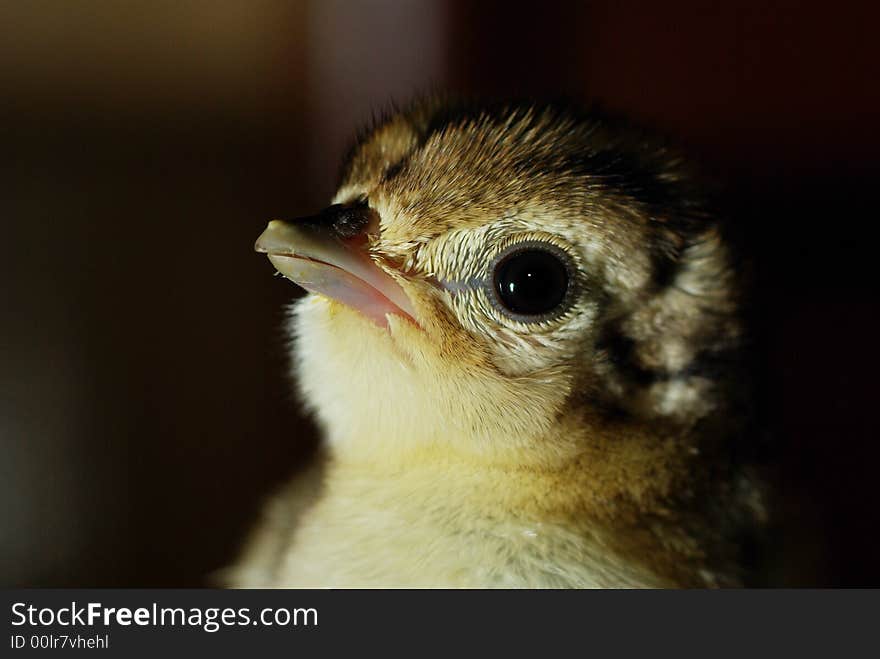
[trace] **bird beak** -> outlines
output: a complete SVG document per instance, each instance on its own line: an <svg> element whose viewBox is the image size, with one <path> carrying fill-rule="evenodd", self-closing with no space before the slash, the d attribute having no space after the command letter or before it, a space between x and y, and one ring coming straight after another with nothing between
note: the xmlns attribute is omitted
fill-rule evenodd
<svg viewBox="0 0 880 659"><path fill-rule="evenodd" d="M277 271L309 292L337 300L357 310L381 327L387 327L387 313L401 315L414 321L415 313L410 300L397 282L375 264L364 248L364 240L355 238L343 239L327 228L303 223L272 220L256 241L255 250L266 254Z"/></svg>

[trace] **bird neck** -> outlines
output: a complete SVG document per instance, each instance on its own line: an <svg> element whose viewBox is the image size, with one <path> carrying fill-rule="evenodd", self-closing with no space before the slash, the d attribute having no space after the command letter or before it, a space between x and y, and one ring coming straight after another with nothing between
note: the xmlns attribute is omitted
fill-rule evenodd
<svg viewBox="0 0 880 659"><path fill-rule="evenodd" d="M460 454L439 446L421 446L391 455L375 455L371 457L331 450L325 491L371 509L379 508L400 519L442 520L441 528L464 534L473 529L458 529L456 525L476 525L481 529L504 528L536 529L559 538L600 538L602 545L625 561L643 565L663 583L706 587L706 555L714 552L704 541L712 520L697 520L680 496L688 466L673 458L682 452L672 450L673 441L655 441L651 449L643 447L635 433L617 436L614 441L599 432L577 455L564 462L519 464L483 454Z"/></svg>
<svg viewBox="0 0 880 659"><path fill-rule="evenodd" d="M553 427L528 439L497 438L453 437L436 433L426 426L423 434L403 437L390 435L329 434L329 453L338 469L375 474L383 479L418 478L427 483L446 476L481 487L488 485L506 502L517 501L521 506L533 501L543 506L587 512L600 517L608 514L610 501L616 505L631 504L642 510L667 509L682 483L691 479L701 457L694 446L695 438L688 432L672 429L661 430L655 425L605 417L588 410L580 410L562 416Z"/></svg>

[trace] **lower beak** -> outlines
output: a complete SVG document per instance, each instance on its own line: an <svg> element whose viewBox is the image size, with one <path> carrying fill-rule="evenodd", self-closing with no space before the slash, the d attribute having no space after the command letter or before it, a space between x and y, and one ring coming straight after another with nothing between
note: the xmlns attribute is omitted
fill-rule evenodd
<svg viewBox="0 0 880 659"><path fill-rule="evenodd" d="M273 219L255 243L256 251L265 253L278 272L308 291L340 301L357 310L382 327L387 327L387 314L392 313L414 320L415 315L411 302L397 282L374 263L365 250L349 241L343 241L331 232L319 227L301 225Z"/></svg>

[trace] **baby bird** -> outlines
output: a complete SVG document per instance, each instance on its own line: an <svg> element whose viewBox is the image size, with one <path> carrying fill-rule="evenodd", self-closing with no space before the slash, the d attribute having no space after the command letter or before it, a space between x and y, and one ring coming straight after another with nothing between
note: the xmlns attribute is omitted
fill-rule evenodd
<svg viewBox="0 0 880 659"><path fill-rule="evenodd" d="M679 154L661 141L599 112L536 104L476 106L425 99L380 121L360 139L347 160L341 184L330 208L304 220L272 221L255 244L279 272L311 293L290 314L294 370L303 399L324 432L321 462L277 495L231 576L230 585L250 587L711 587L743 584L745 543L763 515L759 489L740 457L747 437L748 401L740 358L743 341L741 285L719 221L709 213L700 187Z"/></svg>

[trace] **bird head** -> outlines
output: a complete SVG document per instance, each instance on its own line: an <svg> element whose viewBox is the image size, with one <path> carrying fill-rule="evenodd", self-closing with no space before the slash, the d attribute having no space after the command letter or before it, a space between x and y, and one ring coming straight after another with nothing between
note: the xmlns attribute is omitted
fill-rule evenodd
<svg viewBox="0 0 880 659"><path fill-rule="evenodd" d="M306 219L271 222L256 244L279 272L312 293L296 305L291 322L295 338L295 368L304 398L316 413L336 453L380 461L404 454L464 454L490 461L526 466L561 464L602 441L621 445L619 426L626 423L633 447L656 443L658 428L677 438L723 407L726 377L720 365L737 346L740 333L736 287L727 249L683 160L672 148L617 120L594 112L535 105L475 107L424 100L379 122L360 139L347 159L341 184L330 208Z"/></svg>

